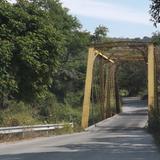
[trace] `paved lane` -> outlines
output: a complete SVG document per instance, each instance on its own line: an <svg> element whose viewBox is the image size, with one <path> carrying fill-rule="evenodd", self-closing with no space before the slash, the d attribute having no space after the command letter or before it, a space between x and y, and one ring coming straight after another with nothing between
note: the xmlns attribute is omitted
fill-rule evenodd
<svg viewBox="0 0 160 160"><path fill-rule="evenodd" d="M144 127L147 121L147 109L145 103L135 98L131 98L129 99L125 99L125 107L123 108L124 112L100 123L96 127L92 127L86 132L70 135L60 136L45 138L40 138L28 141L14 143L0 144L0 160L160 160L160 155L154 143L152 136L145 131Z"/></svg>

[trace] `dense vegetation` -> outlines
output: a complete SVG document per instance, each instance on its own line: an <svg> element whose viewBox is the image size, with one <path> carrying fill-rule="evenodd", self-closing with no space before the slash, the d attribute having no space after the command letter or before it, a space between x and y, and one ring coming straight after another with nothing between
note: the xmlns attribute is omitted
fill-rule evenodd
<svg viewBox="0 0 160 160"><path fill-rule="evenodd" d="M17 117L13 113L20 114L19 116L24 117L21 113L24 108L24 114L28 115L27 119L38 121L44 119L48 120L49 115L56 121L70 117L64 114L74 113L74 109L65 106L73 106L80 107L82 96L82 92L85 70L85 62L84 60L86 48L90 40L90 34L84 31L80 31L81 26L76 18L68 14L68 10L62 7L59 1L47 0L48 1L40 0L36 0L28 2L27 0L20 0L15 4L11 4L4 0L0 1L0 67L0 103L1 108L0 121L1 124L14 125L11 123L23 123L22 121L15 122ZM4 117L2 117L8 113L13 114L13 118L9 115L10 118L6 118L8 122L4 122L6 121ZM57 117L56 111L62 114ZM24 123L29 123L31 122L25 121Z"/></svg>
<svg viewBox="0 0 160 160"><path fill-rule="evenodd" d="M118 73L118 77L119 87L120 90L122 95L131 96L138 96L136 95L145 96L143 95L147 94L147 66L143 61L137 62L139 61L133 62L135 61L132 61L128 62L124 62L120 65Z"/></svg>
<svg viewBox="0 0 160 160"><path fill-rule="evenodd" d="M152 19L151 19L154 23L154 24L156 27L159 22L160 24L160 1L158 0L151 0L152 2L151 6L150 7L150 12Z"/></svg>

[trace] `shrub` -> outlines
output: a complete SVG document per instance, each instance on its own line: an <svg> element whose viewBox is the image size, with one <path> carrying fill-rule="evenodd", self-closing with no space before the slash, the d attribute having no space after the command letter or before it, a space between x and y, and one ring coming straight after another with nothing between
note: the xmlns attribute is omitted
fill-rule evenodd
<svg viewBox="0 0 160 160"><path fill-rule="evenodd" d="M67 122L71 122L80 123L81 116L81 112L80 108L76 107L77 108L72 107L71 105L66 102L65 104L63 103L58 102L54 94L48 93L48 94L45 98L41 103L38 108L39 108L39 118L43 120L44 123L56 123Z"/></svg>
<svg viewBox="0 0 160 160"><path fill-rule="evenodd" d="M0 124L2 126L11 126L26 125L30 125L40 123L37 121L39 120L35 118L33 112L33 108L32 110L31 106L27 105L22 102L20 102L10 101L9 103L9 107L6 109L2 111L1 111L0 115L1 113Z"/></svg>
<svg viewBox="0 0 160 160"><path fill-rule="evenodd" d="M39 124L52 123L64 123L73 122L77 124L80 124L81 120L81 108L77 107L73 107L69 105L66 101L65 105L64 103L59 103L54 95L50 93L48 93L46 97L38 103L31 106L26 104L22 102L10 101L8 103L8 108L1 110L0 111L0 126L10 126L29 125Z"/></svg>
<svg viewBox="0 0 160 160"><path fill-rule="evenodd" d="M150 111L149 115L148 126L150 131L156 132L160 132L160 113L158 109L154 109Z"/></svg>

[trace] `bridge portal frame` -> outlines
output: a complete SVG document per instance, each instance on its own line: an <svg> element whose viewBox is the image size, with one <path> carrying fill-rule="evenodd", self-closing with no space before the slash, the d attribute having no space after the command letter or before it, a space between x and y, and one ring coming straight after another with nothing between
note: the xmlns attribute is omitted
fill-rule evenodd
<svg viewBox="0 0 160 160"><path fill-rule="evenodd" d="M91 92L92 86L93 70L95 59L99 56L104 59L108 62L113 64L118 62L116 61L141 61L141 60L145 61L148 66L148 110L151 111L156 105L156 80L155 53L155 47L153 43L140 42L130 41L120 41L116 42L110 42L93 45L89 47L87 64L87 68L85 84L84 97L83 105L82 118L81 125L84 129L88 127L89 115L90 106ZM116 49L122 48L126 48L130 50L136 50L139 52L141 52L141 56L138 57L136 54L136 56L132 55L125 56L122 54L118 56L115 56L118 54L105 54L108 53L110 49L114 49L112 48L118 48Z"/></svg>

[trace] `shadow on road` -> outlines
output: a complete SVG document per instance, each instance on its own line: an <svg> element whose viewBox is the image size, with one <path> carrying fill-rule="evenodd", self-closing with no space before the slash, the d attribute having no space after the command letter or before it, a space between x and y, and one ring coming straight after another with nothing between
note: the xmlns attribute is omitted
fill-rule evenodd
<svg viewBox="0 0 160 160"><path fill-rule="evenodd" d="M57 151L41 153L28 153L24 154L6 155L0 156L0 160L103 160L101 159L110 160L150 160L154 159L155 160L159 160L159 154L158 156L156 150L154 146L149 142L145 140L151 138L147 135L144 135L142 131L135 131L129 134L124 132L120 132L111 136L106 137L102 138L94 138L89 141L89 142L78 144L71 144L59 146L56 147ZM49 149L54 149L55 151L55 146L45 146Z"/></svg>

